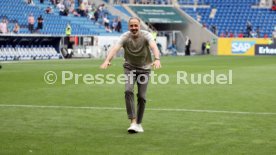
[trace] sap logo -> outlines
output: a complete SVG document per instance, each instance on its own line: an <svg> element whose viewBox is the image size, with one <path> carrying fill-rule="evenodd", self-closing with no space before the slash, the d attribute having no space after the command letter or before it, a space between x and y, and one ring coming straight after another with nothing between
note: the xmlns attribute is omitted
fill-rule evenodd
<svg viewBox="0 0 276 155"><path fill-rule="evenodd" d="M232 44L232 53L235 54L243 54L247 52L255 43L255 41L233 41Z"/></svg>

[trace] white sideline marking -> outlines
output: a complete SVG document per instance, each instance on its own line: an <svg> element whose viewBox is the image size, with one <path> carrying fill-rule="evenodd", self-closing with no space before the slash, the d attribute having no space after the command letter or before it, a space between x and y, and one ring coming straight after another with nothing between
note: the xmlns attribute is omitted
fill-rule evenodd
<svg viewBox="0 0 276 155"><path fill-rule="evenodd" d="M251 112L233 111L227 111L209 110L203 110L185 109L168 109L150 108L145 109L148 111L172 111L189 112L207 113L221 113L236 114L253 115L276 115L276 113L268 112ZM31 105L8 105L0 104L0 107L14 107L31 108L53 108L70 109L85 109L102 110L125 110L125 108L111 107L86 107L68 106L55 106Z"/></svg>

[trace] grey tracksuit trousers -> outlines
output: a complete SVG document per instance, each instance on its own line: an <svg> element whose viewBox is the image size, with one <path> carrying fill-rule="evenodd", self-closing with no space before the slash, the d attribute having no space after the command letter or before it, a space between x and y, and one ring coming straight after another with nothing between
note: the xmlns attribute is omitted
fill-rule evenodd
<svg viewBox="0 0 276 155"><path fill-rule="evenodd" d="M126 108L128 116L129 119L133 119L136 118L137 124L138 124L142 123L143 116L145 108L146 100L146 94L148 83L150 79L149 78L150 70L146 70L140 69L135 68L127 64L124 64L124 73L126 74L127 78L127 80L125 86L125 98ZM135 111L134 92L134 86L136 82L138 87L137 100L137 116Z"/></svg>

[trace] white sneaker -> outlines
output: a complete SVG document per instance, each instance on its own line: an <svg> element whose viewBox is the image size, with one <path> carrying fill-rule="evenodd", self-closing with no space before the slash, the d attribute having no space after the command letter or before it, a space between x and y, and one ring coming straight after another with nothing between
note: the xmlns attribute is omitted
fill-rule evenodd
<svg viewBox="0 0 276 155"><path fill-rule="evenodd" d="M144 132L143 128L141 124L137 124L137 132L142 133L140 132Z"/></svg>
<svg viewBox="0 0 276 155"><path fill-rule="evenodd" d="M137 133L138 132L137 129L137 124L135 123L131 123L130 127L127 129L129 133Z"/></svg>

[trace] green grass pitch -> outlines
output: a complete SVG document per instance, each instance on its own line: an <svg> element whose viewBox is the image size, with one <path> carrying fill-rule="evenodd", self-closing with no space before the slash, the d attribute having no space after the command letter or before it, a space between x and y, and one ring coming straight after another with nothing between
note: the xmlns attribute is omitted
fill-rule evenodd
<svg viewBox="0 0 276 155"><path fill-rule="evenodd" d="M49 61L33 61L13 63L1 63L0 76L0 155L20 155L24 154L47 155L61 155L65 154L80 155L112 154L117 155L126 155L137 154L141 155L198 154L220 155L225 154L256 154L265 155L276 154L276 57L257 56L253 57L239 57L196 56L192 57L162 57L162 69L155 70L155 74L165 74L169 76L169 84L149 84L147 96L147 105L143 121L144 133L134 134L128 134L126 130L129 126L124 103L124 84L85 84L80 78L77 85L72 80L62 84L61 79L62 71L71 71L75 74L113 74L120 75L123 71L122 66L123 60L119 58L113 60L111 67L106 70L98 69L103 60L71 60ZM212 85L202 84L177 84L177 71L184 71L189 74L208 74L212 69L217 74L226 74L232 69L233 80L231 85L227 84L223 85L217 84ZM43 77L46 71L55 71L58 76L57 83L50 85L45 83Z"/></svg>

